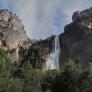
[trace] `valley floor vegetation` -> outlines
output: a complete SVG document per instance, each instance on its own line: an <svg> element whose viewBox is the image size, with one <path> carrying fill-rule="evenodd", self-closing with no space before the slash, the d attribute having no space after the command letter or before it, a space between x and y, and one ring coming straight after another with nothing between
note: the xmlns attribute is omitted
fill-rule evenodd
<svg viewBox="0 0 92 92"><path fill-rule="evenodd" d="M0 49L0 92L92 92L92 64L91 62L85 63L84 64L79 62L80 61L71 61L71 60L67 62L62 66L61 70L57 71L56 70L48 71L44 72L40 69L33 68L31 63L27 60L24 62L22 66L20 66L16 64L11 63L11 62L7 56L4 50Z"/></svg>

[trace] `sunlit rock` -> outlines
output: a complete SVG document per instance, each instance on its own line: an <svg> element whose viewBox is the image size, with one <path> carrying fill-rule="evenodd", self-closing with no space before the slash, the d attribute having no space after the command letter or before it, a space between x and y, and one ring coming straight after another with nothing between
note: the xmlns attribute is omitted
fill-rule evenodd
<svg viewBox="0 0 92 92"><path fill-rule="evenodd" d="M4 40L6 44L7 49L9 49L11 53L10 52L9 57L12 59L10 60L14 62L18 61L17 58L19 54L18 55L19 51L18 53L19 46L23 46L24 42L27 42L27 37L26 33L24 29L24 27L21 20L20 19L17 15L7 10L0 10L0 40Z"/></svg>

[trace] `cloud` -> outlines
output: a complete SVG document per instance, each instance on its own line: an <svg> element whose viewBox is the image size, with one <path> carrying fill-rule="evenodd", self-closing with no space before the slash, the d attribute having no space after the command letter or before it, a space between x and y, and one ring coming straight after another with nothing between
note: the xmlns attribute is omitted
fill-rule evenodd
<svg viewBox="0 0 92 92"><path fill-rule="evenodd" d="M56 0L28 0L28 2L25 2L25 0L20 0L17 5L17 1L16 3L17 7L18 7L17 11L22 19L25 26L26 30L28 30L27 32L30 37L35 38L46 38L46 37L51 35L55 33L57 33L58 29L57 28L54 24L55 21L54 20L57 15L57 11L59 7L59 2Z"/></svg>
<svg viewBox="0 0 92 92"><path fill-rule="evenodd" d="M92 0L75 0L77 1L73 0L0 0L6 2L6 6L5 3L2 3L5 5L1 5L4 6L6 8L10 9L11 11L11 9L15 12L16 12L19 17L20 15L20 17L23 21L24 27L25 25L25 30L26 30L29 37L37 39L43 38L42 39L53 34L58 34L64 31L63 29L66 24L71 22L72 13L77 10L82 10L90 7L91 5L92 7ZM11 6L13 8L8 8Z"/></svg>

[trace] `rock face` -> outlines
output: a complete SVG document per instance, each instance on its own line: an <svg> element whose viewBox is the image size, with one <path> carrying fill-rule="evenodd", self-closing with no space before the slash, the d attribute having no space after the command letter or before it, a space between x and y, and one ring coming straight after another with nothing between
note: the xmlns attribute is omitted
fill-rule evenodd
<svg viewBox="0 0 92 92"><path fill-rule="evenodd" d="M69 24L65 26L65 27L62 39L62 50L61 54L62 60L63 62L68 60L70 59L83 61L87 62L88 61L92 61L92 8L79 12L80 11L78 11L74 13L72 19L73 19L72 23Z"/></svg>
<svg viewBox="0 0 92 92"><path fill-rule="evenodd" d="M40 46L42 48L48 48L49 49L49 53L50 52L52 48L52 44L55 37L53 34L50 38L49 36L48 38L37 42L36 44Z"/></svg>
<svg viewBox="0 0 92 92"><path fill-rule="evenodd" d="M14 54L13 51L10 55L10 56L14 63L16 60L16 51L19 45L23 45L23 43L27 41L27 37L26 33L24 29L24 27L21 20L20 20L18 16L15 15L17 14L14 14L11 12L7 10L0 10L0 40L4 40L6 44L6 47L11 50L14 49L15 49L15 50Z"/></svg>

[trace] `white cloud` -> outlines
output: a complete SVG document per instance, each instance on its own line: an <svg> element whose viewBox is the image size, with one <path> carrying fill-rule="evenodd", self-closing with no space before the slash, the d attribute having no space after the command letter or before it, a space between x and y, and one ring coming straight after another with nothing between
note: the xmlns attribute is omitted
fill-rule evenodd
<svg viewBox="0 0 92 92"><path fill-rule="evenodd" d="M30 37L35 38L45 38L47 36L51 36L49 35L54 34L55 31L57 31L57 29L55 25L54 24L54 19L57 14L57 9L59 8L58 4L59 6L59 2L56 0L28 0L28 2L25 2L25 0L20 0L17 5L17 1L16 4L18 7L17 11L22 19L25 26L26 30L28 30L27 32Z"/></svg>
<svg viewBox="0 0 92 92"><path fill-rule="evenodd" d="M87 8L89 8L92 4L92 0L75 0L77 1L73 0L7 0L9 2L7 3L11 3L16 9L13 11L16 12L18 16L19 15L22 20L26 30L29 37L38 39L39 38L46 38L46 37L51 35L52 34L56 34L60 32L63 32L63 28L62 27L64 27L64 25L70 22L71 22L71 17L73 12L77 10L81 10ZM61 28L58 28L59 27L55 25L55 18L59 15L60 20L58 24L60 24L61 25ZM5 1L7 1L5 0L3 0ZM61 15L61 19L60 17Z"/></svg>

